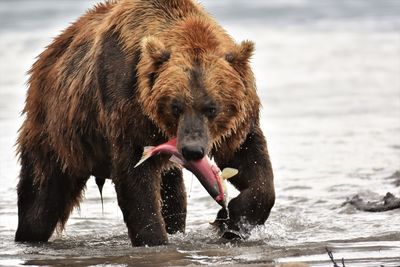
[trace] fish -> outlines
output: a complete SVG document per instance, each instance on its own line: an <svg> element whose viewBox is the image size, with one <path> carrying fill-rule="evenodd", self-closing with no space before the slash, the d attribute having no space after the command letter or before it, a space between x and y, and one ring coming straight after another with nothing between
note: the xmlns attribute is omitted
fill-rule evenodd
<svg viewBox="0 0 400 267"><path fill-rule="evenodd" d="M160 154L166 154L171 155L170 161L171 161L185 168L194 174L206 190L215 201L224 208L226 209L227 205L227 197L226 180L238 174L238 170L233 168L225 168L221 171L219 167L206 155L202 159L189 161L185 160L177 148L177 139L175 138L157 146L145 146L143 152L142 157L134 167L134 169L151 157Z"/></svg>

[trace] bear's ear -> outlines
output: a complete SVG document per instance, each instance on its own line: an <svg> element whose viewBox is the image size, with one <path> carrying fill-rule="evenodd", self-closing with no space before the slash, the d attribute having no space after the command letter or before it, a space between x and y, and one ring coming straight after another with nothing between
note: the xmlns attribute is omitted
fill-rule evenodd
<svg viewBox="0 0 400 267"><path fill-rule="evenodd" d="M156 38L152 36L148 36L150 37L145 37L142 41L142 52L143 56L147 56L152 60L155 65L160 65L169 60L170 56L170 51L166 49L162 42Z"/></svg>
<svg viewBox="0 0 400 267"><path fill-rule="evenodd" d="M242 41L241 44L237 45L236 46L234 50L235 51L230 52L225 55L225 58L230 64L235 65L240 65L248 63L249 60L253 54L254 50L254 44L252 41L246 40L247 41Z"/></svg>

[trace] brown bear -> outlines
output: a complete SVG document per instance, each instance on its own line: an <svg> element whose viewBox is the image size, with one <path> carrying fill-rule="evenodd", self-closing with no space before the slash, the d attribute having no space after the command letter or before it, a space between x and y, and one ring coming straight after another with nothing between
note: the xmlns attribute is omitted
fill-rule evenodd
<svg viewBox="0 0 400 267"><path fill-rule="evenodd" d="M21 128L17 142L21 165L20 179L18 185L18 225L15 241L48 241L57 225L62 229L74 207L79 204L88 178L93 176L100 180L108 178L112 179L131 241L134 246L166 244L168 240L167 233L184 232L186 215L186 196L181 169L169 162L167 156L156 156L134 169L141 156L144 146L160 144L174 137L178 138L178 149L186 160L198 160L207 155L212 156L220 167L234 167L240 174L229 180L241 193L228 204L229 218L225 209L220 210L216 221L227 230L240 231L246 223L248 232L253 226L265 223L275 202L273 175L265 139L259 125L259 100L249 60L253 52L253 43L246 41L238 44L197 4L190 0L119 0L97 5L64 31L39 57L30 72L29 87L24 111L26 118Z"/></svg>

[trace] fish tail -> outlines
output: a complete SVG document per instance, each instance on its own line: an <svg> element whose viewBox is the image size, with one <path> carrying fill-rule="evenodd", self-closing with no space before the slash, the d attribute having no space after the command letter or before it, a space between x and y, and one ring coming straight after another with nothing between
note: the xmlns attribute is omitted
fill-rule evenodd
<svg viewBox="0 0 400 267"><path fill-rule="evenodd" d="M227 190L227 186L226 179L223 179L222 185L225 193L226 193L228 189Z"/></svg>
<svg viewBox="0 0 400 267"><path fill-rule="evenodd" d="M134 167L135 168L141 164L145 161L152 156L152 151L154 150L154 146L145 146L144 149L141 159L139 161Z"/></svg>
<svg viewBox="0 0 400 267"><path fill-rule="evenodd" d="M222 176L223 180L225 180L230 178L238 174L238 170L234 168L231 168L227 167L228 168L224 168L222 171L221 178Z"/></svg>

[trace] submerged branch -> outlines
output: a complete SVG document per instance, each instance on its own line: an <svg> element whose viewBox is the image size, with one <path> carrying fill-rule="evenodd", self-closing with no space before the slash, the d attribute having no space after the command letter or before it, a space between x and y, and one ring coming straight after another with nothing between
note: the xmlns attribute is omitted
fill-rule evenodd
<svg viewBox="0 0 400 267"><path fill-rule="evenodd" d="M383 197L384 198L380 201L376 202L365 201L358 195L353 196L351 199L343 203L343 205L349 204L353 205L357 209L362 211L373 212L381 212L400 208L400 198L395 197L394 195L389 192Z"/></svg>
<svg viewBox="0 0 400 267"><path fill-rule="evenodd" d="M334 259L332 251L330 251L326 246L325 250L326 248L326 252L327 252L330 259L334 265L332 266L335 267L340 267L336 262ZM343 257L341 261L342 263L342 267L345 267L344 260L344 259Z"/></svg>

